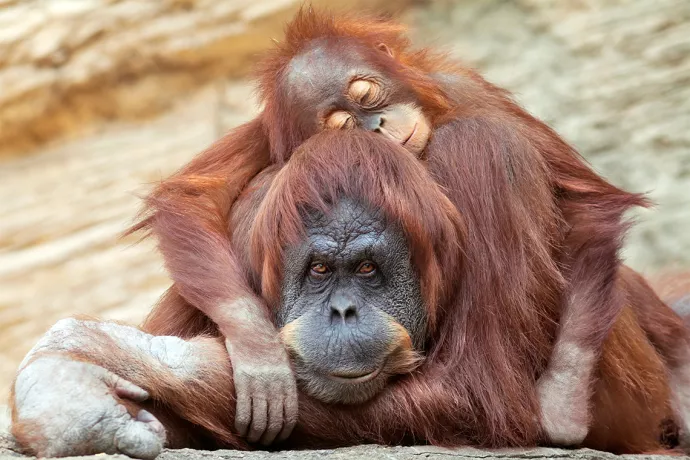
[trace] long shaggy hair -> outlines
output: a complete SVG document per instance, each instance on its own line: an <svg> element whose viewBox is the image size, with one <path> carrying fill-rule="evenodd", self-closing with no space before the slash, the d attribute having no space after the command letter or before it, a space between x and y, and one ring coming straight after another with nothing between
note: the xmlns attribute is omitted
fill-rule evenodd
<svg viewBox="0 0 690 460"><path fill-rule="evenodd" d="M536 435L532 418L537 409L531 390L536 376L545 363L555 328L557 292L545 293L542 285L557 287L562 285L560 275L553 261L547 258L546 267L534 267L534 260L544 260L543 254L550 254L549 241L531 220L519 217L507 224L512 231L509 241L496 241L506 238L506 231L494 232L492 223L485 220L493 216L497 225L517 212L526 212L515 201L513 185L506 178L507 170L493 158L472 158L479 166L464 169L465 176L458 183L467 182L471 200L478 204L467 223L430 176L426 167L409 152L375 134L357 130L346 132L324 132L307 141L278 173L261 205L252 229L251 246L255 268L261 275L262 294L274 305L279 300L283 251L304 236L303 213L310 208L325 211L343 195L360 200L382 211L388 220L400 224L411 248L412 257L420 277L432 327L428 347L428 361L419 372L434 374L434 388L428 387L433 379L425 378L424 388L413 389L417 380L411 377L388 391L406 393L407 409L396 397L396 419L407 410L414 414L404 432L424 429L419 438L448 445L450 440L467 439L482 445L517 444ZM433 400L432 420L419 420L422 399L426 404ZM510 289L499 277L507 262L513 263ZM373 417L388 417L393 407L382 410L368 412ZM554 208L550 207L553 219L557 219Z"/></svg>
<svg viewBox="0 0 690 460"><path fill-rule="evenodd" d="M643 353L656 353L632 325L636 317L624 308L656 297L643 282L632 280L636 292L619 279L633 277L622 269L618 254L627 225L622 216L632 207L648 205L642 196L625 192L603 179L554 131L519 107L505 91L485 81L479 74L429 50L412 50L401 26L388 21L351 16L334 16L304 9L288 26L285 40L267 55L259 69L259 83L264 109L257 119L235 129L162 184L149 197L144 219L135 229L148 228L156 235L175 284L146 324L152 332L190 336L215 327L193 307L211 310L234 296L261 293L275 306L280 289L282 250L301 236L301 209L311 207L324 209L343 192L383 209L387 218L401 225L410 244L434 327L429 337L426 361L416 372L401 379L363 408L329 411L318 404L302 403L301 436L293 437L300 447L310 439L333 443L422 441L446 445L469 443L487 446L532 445L540 440L535 382L546 366L563 312L575 315L577 343L603 352L600 381L616 382L616 392L595 392L594 426L605 440L616 430L630 434L618 444L618 451L640 451L657 444L648 425L657 422L657 409L664 406L658 367L644 365ZM354 50L369 64L412 90L434 128L422 162L373 134L356 132L311 134L294 122L285 76L291 59L312 45L314 39L329 43L329 49ZM261 205L251 236L252 257L237 257L247 239L229 221L238 198L251 179L271 165L283 167ZM641 324L665 360L668 352L656 343L677 343L653 323ZM611 419L618 403L638 416ZM249 259L254 266L252 276L261 286L246 280ZM378 50L383 42L395 59ZM657 318L638 310L638 319ZM250 222L254 207L242 218Z"/></svg>
<svg viewBox="0 0 690 460"><path fill-rule="evenodd" d="M466 143L448 147L455 154L451 172L457 185L452 191L442 189L431 176L427 165L407 151L373 133L356 130L324 132L306 141L276 175L259 208L251 233L251 254L264 297L276 306L280 293L284 250L304 237L303 214L312 208L325 212L344 195L382 210L386 220L401 224L422 284L431 322L425 361L416 371L392 383L380 396L362 406L330 408L304 397L297 445L333 445L372 441L390 444L422 441L442 445L474 444L487 446L530 445L539 440L538 405L535 390L536 380L547 364L559 321L560 306L566 287L565 276L556 258L565 221L551 188L547 161L530 148L511 155L501 148L486 151L471 148L486 128L496 132L500 127L478 124L465 135ZM642 402L662 398L650 406L648 420L642 420L634 403L629 406L630 415L650 436L626 445L644 448L656 447L655 428L668 411L667 394L662 379L642 377L638 369L609 365L627 356L649 354L639 362L658 370L660 361L645 338L622 342L619 327L611 338L615 351L605 354L601 399L614 387L624 400ZM634 202L635 196L622 194L615 210L608 209L618 220L607 221L622 234L625 227L618 213ZM453 193L458 207L449 202L446 193ZM598 417L609 420L609 412L599 410ZM506 133L506 144L520 142ZM629 330L641 333L638 326L626 323Z"/></svg>
<svg viewBox="0 0 690 460"><path fill-rule="evenodd" d="M312 208L326 213L342 195L359 200L376 209L381 209L389 222L399 222L409 243L414 263L417 268L432 325L439 302L446 302L444 287L456 286L460 269L464 230L461 216L423 166L411 153L376 134L357 131L344 134L337 131L329 131L316 136L307 142L278 173L260 207L251 234L253 261L256 269L261 275L262 295L275 305L280 295L284 249L290 244L295 244L304 236L303 213ZM425 184L412 187L408 184Z"/></svg>

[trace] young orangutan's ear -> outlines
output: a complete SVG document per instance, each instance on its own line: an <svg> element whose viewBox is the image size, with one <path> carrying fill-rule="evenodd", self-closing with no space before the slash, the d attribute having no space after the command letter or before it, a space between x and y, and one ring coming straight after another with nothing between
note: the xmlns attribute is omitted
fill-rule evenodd
<svg viewBox="0 0 690 460"><path fill-rule="evenodd" d="M389 47L384 43L379 43L376 48L392 57L395 57L393 52L391 48Z"/></svg>

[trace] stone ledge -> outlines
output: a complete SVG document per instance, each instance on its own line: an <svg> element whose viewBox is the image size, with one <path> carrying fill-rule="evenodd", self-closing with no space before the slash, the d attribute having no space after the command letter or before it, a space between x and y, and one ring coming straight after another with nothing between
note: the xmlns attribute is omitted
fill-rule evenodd
<svg viewBox="0 0 690 460"><path fill-rule="evenodd" d="M225 460L236 459L259 460L318 460L326 458L336 460L370 460L379 459L396 460L441 459L445 460L462 459L503 459L572 459L576 460L595 459L640 460L667 460L669 456L659 455L619 455L587 449L570 450L550 448L484 450L470 447L447 449L430 446L398 447L387 447L375 445L362 445L353 447L328 450L282 451L276 452L255 451L251 452L228 450L208 451L188 449L166 450L157 458L161 460ZM15 445L9 436L0 434L0 460L16 460L20 458L27 458L15 452ZM105 460L118 459L126 460L128 456L99 454L94 456L80 457L67 457L73 458ZM674 455L673 459L685 459L690 457Z"/></svg>
<svg viewBox="0 0 690 460"><path fill-rule="evenodd" d="M667 460L669 456L659 455L617 455L588 449L570 450L546 448L500 450L491 451L472 448L445 449L428 446L406 447L388 447L373 445L363 445L354 447L329 450L286 451L274 452L256 451L250 452L230 450L206 451L189 449L173 450L166 450L157 458L161 460L225 460L236 459L259 460L279 460L283 459L318 460L326 458L336 460L369 460L377 459L398 460L441 459L445 460L460 459L569 459L579 460L592 459ZM130 458L123 455L111 455L99 454L94 456L80 457L66 457L73 458L106 460ZM0 460L15 460L23 457L11 451L0 449ZM689 457L679 456L674 458L684 459Z"/></svg>

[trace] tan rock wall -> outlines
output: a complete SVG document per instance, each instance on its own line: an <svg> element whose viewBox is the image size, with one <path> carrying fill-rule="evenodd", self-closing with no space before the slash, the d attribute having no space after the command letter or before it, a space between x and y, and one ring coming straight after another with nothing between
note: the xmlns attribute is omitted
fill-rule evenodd
<svg viewBox="0 0 690 460"><path fill-rule="evenodd" d="M18 361L46 328L68 314L81 313L138 322L169 283L151 241L132 246L133 239L119 241L116 236L130 223L139 205L136 193L169 174L229 128L252 116L256 109L248 82L231 79L245 70L255 51L270 44L269 36L279 37L282 19L291 14L297 2L272 0L204 1L55 0L51 2L0 0L0 150L13 155L0 156L0 392L7 388ZM648 271L672 262L690 265L690 44L690 4L686 0L584 1L579 2L472 0L457 2L418 2L405 16L418 42L433 42L483 70L490 79L513 90L521 102L564 134L600 171L616 183L636 191L650 190L659 208L639 215L642 221L630 237L626 255L634 267Z"/></svg>
<svg viewBox="0 0 690 460"><path fill-rule="evenodd" d="M434 42L448 47L453 54L481 69L490 80L513 91L517 99L533 113L546 121L579 149L598 171L617 185L636 192L647 192L657 205L655 209L633 213L639 222L628 238L625 257L636 268L648 273L673 263L684 267L690 265L690 2L683 0L657 0L641 1L611 0L565 1L521 0L512 2L494 1L439 2L412 15L420 41L431 41L426 37L435 37Z"/></svg>
<svg viewBox="0 0 690 460"><path fill-rule="evenodd" d="M302 2L295 0L79 0L3 0L0 4L0 142L0 153L23 150L59 135L84 133L84 123L92 124L115 119L147 117L170 108L175 99L204 84L222 78L246 74L257 53L269 46L272 38L280 38L283 24ZM343 0L334 5L327 0L315 0L312 4L340 8L359 5L393 11L407 4L408 0L397 1L387 6L383 0Z"/></svg>

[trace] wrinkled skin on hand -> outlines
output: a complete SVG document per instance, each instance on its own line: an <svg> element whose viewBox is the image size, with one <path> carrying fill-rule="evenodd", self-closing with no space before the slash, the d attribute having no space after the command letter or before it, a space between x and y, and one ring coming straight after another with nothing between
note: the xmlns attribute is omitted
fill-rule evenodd
<svg viewBox="0 0 690 460"><path fill-rule="evenodd" d="M235 315L241 312L245 320L239 328L226 335L226 345L233 368L233 376L237 399L235 428L241 436L246 436L248 442L266 445L286 439L292 431L298 419L298 404L296 380L285 349L274 326L268 323L261 327L256 324L268 321L251 313L260 310L248 307L250 300L235 302L234 309Z"/></svg>
<svg viewBox="0 0 690 460"><path fill-rule="evenodd" d="M149 394L139 387L96 365L55 356L45 356L37 359L26 366L17 377L15 407L20 421L31 424L34 436L45 441L44 446L35 446L38 455L48 457L87 455L99 453L122 454L146 460L155 458L161 451L166 441L165 427L147 410L139 410L133 417L122 402L141 402L149 398Z"/></svg>
<svg viewBox="0 0 690 460"><path fill-rule="evenodd" d="M540 417L541 425L548 440L555 445L562 446L575 446L581 444L587 436L590 423L590 418L588 390L588 378L593 365L588 363L570 371L555 371L550 369L537 381L537 392L540 404Z"/></svg>

